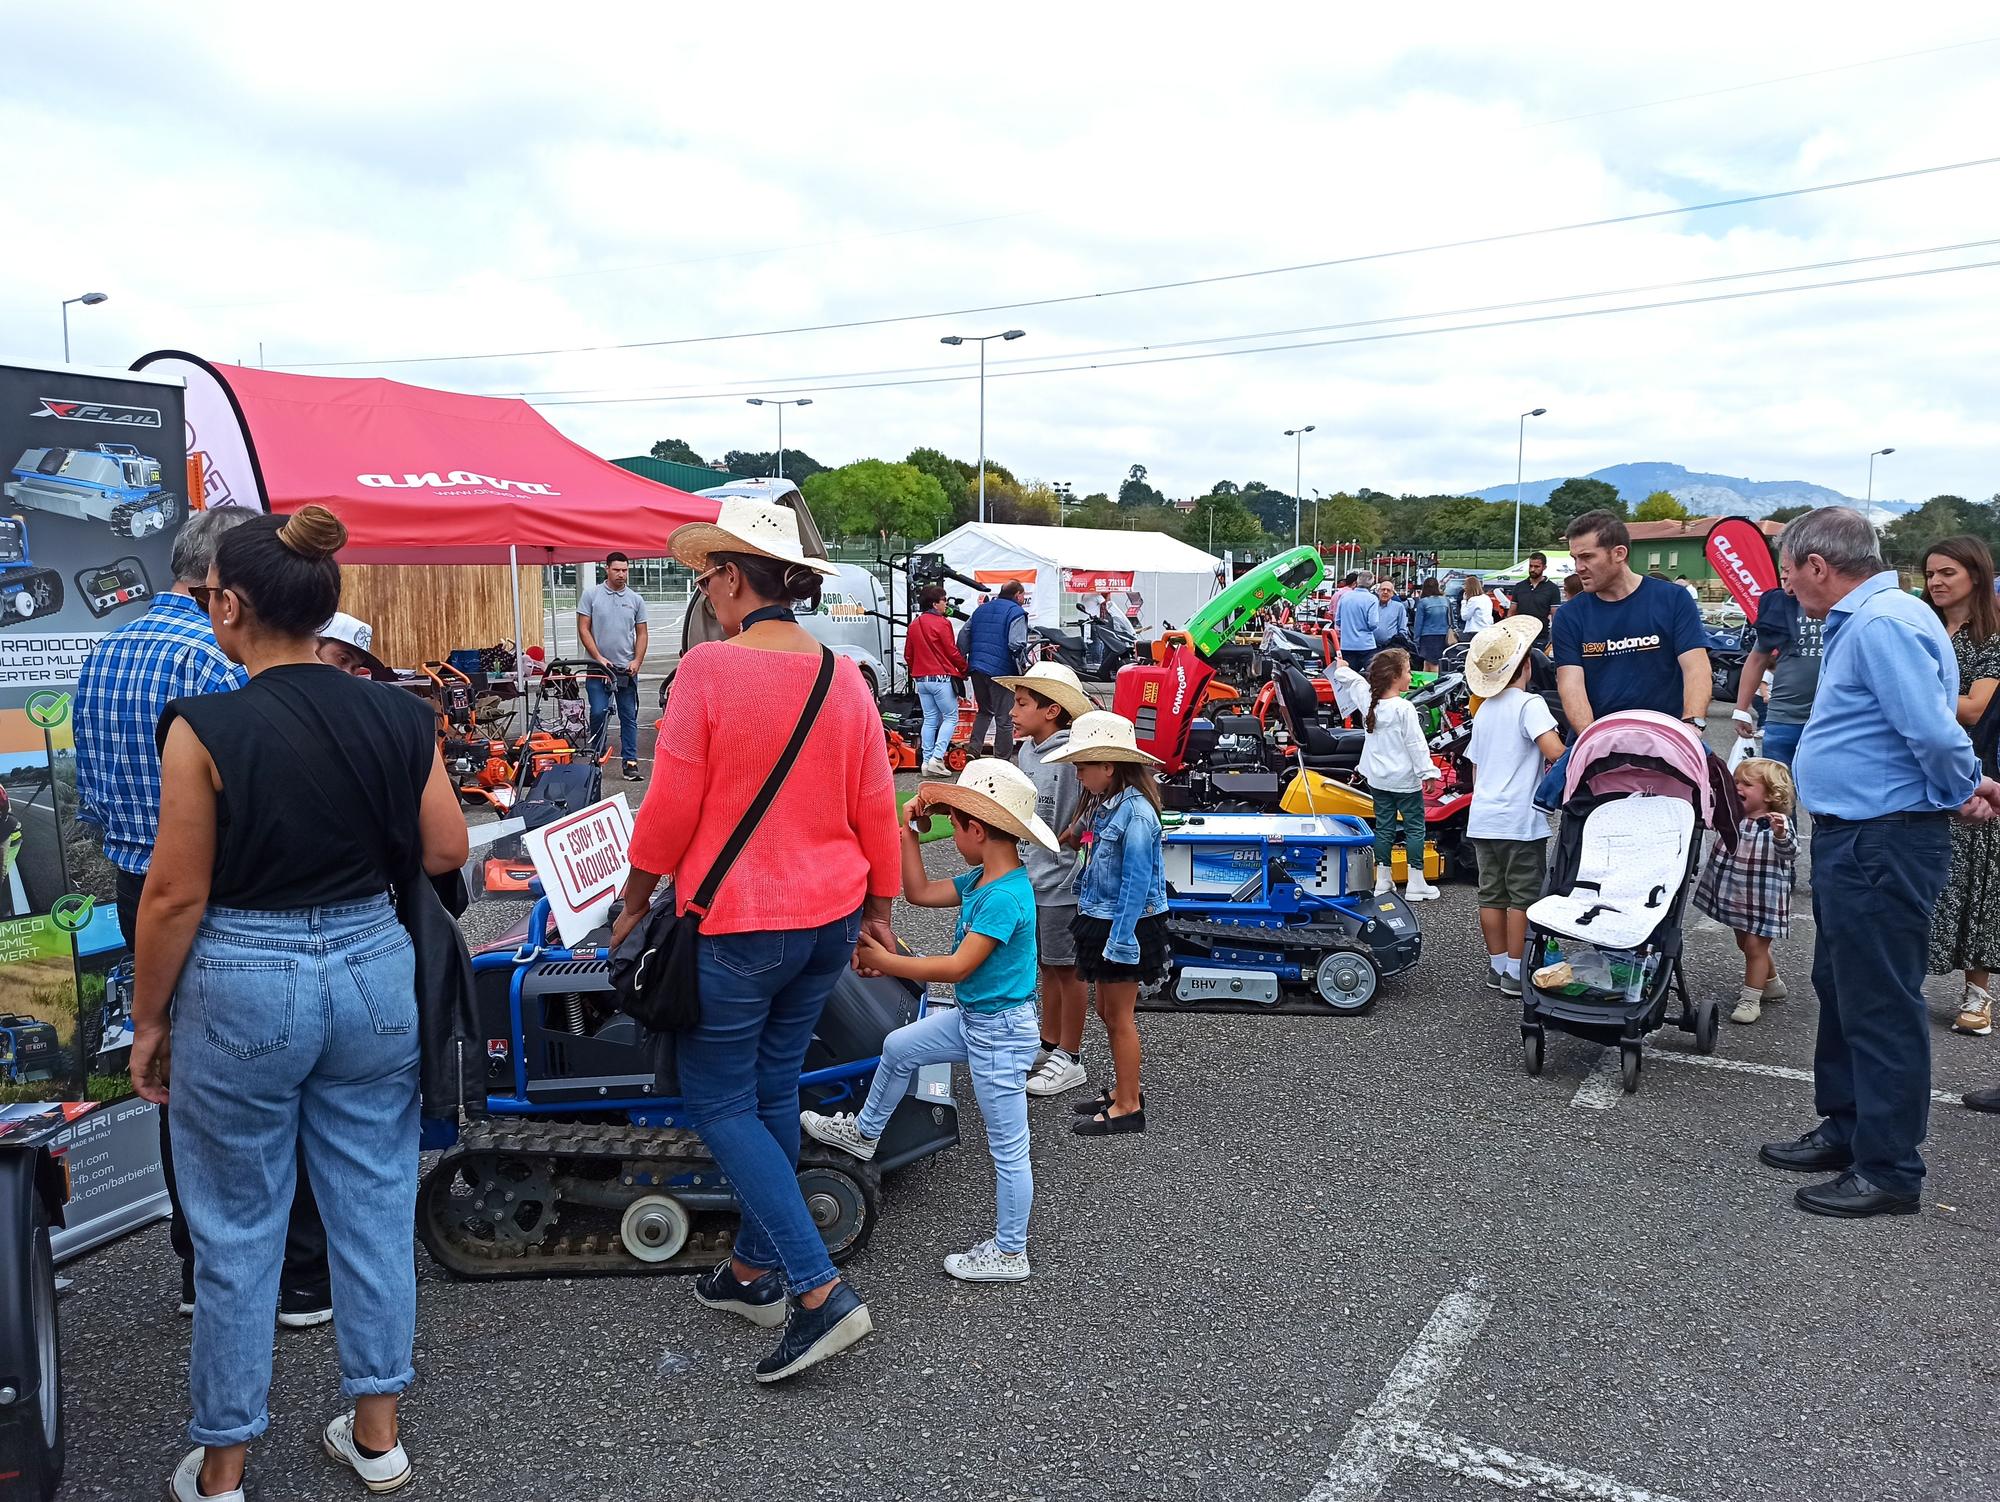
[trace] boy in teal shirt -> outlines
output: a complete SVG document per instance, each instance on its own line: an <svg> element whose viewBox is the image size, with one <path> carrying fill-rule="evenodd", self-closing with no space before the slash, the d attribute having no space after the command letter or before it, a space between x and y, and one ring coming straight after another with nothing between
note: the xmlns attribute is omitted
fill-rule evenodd
<svg viewBox="0 0 2000 1502"><path fill-rule="evenodd" d="M1033 1194L1025 1087L1041 1036L1034 1001L1037 978L1035 894L1017 843L1025 838L1053 851L1057 837L1035 813L1036 787L1012 764L987 757L969 763L956 784L924 782L907 808L901 849L905 899L918 906L961 908L955 950L949 956L923 957L890 952L864 933L855 957L863 970L919 982L947 982L955 987L957 1007L939 1007L887 1036L866 1103L859 1115L801 1112L801 1126L813 1139L870 1160L893 1112L920 1067L941 1062L967 1063L996 1169L996 1234L990 1241L943 1259L947 1274L967 1282L1020 1282L1031 1276L1025 1241ZM946 881L932 879L924 868L917 832L939 807L949 815L955 847L973 869Z"/></svg>

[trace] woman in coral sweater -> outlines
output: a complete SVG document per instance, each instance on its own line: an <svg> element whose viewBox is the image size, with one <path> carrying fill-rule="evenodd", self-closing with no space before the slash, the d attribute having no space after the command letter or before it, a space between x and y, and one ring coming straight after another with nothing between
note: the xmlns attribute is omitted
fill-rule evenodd
<svg viewBox="0 0 2000 1502"><path fill-rule="evenodd" d="M759 1381L780 1381L860 1340L872 1330L867 1308L835 1270L795 1179L800 1141L799 1076L819 1017L866 926L888 947L891 904L901 885L892 778L877 710L853 662L839 659L830 691L794 767L728 873L702 923L698 952L702 1018L679 1042L679 1073L690 1120L731 1182L745 1211L733 1255L694 1283L697 1301L785 1333L755 1371ZM728 639L691 648L681 660L656 747L655 774L633 829L624 910L613 931L614 943L637 923L660 879L671 876L683 910L753 801L802 712L818 671L822 648L792 617L792 602L817 599L826 564L804 557L792 511L758 502L724 500L718 522L679 528L670 540L676 557L692 569Z"/></svg>

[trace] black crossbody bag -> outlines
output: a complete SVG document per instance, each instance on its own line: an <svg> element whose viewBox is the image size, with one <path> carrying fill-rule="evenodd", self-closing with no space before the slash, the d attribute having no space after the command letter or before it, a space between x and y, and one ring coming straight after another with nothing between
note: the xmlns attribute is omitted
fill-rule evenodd
<svg viewBox="0 0 2000 1502"><path fill-rule="evenodd" d="M789 741L684 912L678 912L671 887L655 897L645 916L612 954L610 962L614 1005L656 1033L684 1032L700 1022L698 952L701 925L730 869L769 808L796 761L829 693L835 670L835 655L822 647L818 673Z"/></svg>
<svg viewBox="0 0 2000 1502"><path fill-rule="evenodd" d="M420 1055L420 1099L427 1115L453 1117L463 1126L470 1110L482 1110L485 1104L486 1064L469 951L456 917L470 904L462 870L433 877L423 871L421 838L413 838L410 858L400 863L392 857L386 831L391 818L416 832L423 788L420 783L406 803L393 810L376 810L374 799L343 762L338 769L354 805L340 811L317 781L310 784L336 827L361 828L393 896L399 920L413 944ZM301 736L258 708L303 766L316 765L323 749L287 702L285 711L305 734Z"/></svg>

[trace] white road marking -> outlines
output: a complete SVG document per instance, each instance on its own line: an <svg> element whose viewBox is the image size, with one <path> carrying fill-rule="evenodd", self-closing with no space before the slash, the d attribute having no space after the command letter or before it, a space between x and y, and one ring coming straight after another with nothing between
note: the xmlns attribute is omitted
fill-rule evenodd
<svg viewBox="0 0 2000 1502"><path fill-rule="evenodd" d="M1664 1494L1632 1486L1605 1476L1515 1453L1413 1424L1396 1425L1395 1444L1402 1455L1453 1472L1516 1491L1533 1491L1537 1497L1575 1499L1579 1502L1679 1502Z"/></svg>
<svg viewBox="0 0 2000 1502"><path fill-rule="evenodd" d="M1374 1401L1360 1411L1328 1469L1307 1496L1306 1502L1376 1502L1405 1458L1502 1488L1573 1502L1679 1502L1676 1498L1622 1483L1610 1477L1488 1445L1430 1427L1423 1422L1494 1310L1481 1279L1475 1278L1439 1304L1416 1339L1400 1359Z"/></svg>
<svg viewBox="0 0 2000 1502"><path fill-rule="evenodd" d="M1709 1055L1694 1054L1664 1049L1648 1049L1649 1059L1810 1083L1815 1079L1812 1071L1783 1066L1757 1063ZM1951 1104L1960 1103L1960 1093L1932 1090L1929 1095L1933 1101Z"/></svg>
<svg viewBox="0 0 2000 1502"><path fill-rule="evenodd" d="M1569 1103L1573 1107L1602 1110L1612 1109L1624 1096L1620 1055L1618 1049L1606 1048L1601 1050L1596 1064L1580 1085Z"/></svg>
<svg viewBox="0 0 2000 1502"><path fill-rule="evenodd" d="M1373 1502L1381 1493L1402 1458L1394 1442L1394 1425L1420 1423L1437 1401L1443 1384L1454 1372L1491 1313L1493 1305L1482 1295L1482 1281L1474 1278L1462 1290L1442 1300L1414 1342L1397 1363L1377 1398L1358 1416L1323 1477L1308 1495L1307 1502Z"/></svg>

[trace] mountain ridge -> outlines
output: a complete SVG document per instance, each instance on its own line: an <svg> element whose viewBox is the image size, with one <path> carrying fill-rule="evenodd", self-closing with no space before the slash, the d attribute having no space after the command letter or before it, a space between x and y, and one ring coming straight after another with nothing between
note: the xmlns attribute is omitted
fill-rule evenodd
<svg viewBox="0 0 2000 1502"><path fill-rule="evenodd" d="M1630 507L1635 507L1654 491L1666 490L1696 515L1741 514L1760 518L1781 507L1843 505L1864 509L1864 500L1803 480L1760 481L1742 477L1692 471L1679 464L1661 461L1627 462L1598 469L1583 477L1610 482ZM1523 481L1519 492L1524 503L1542 504L1565 477ZM1484 501L1513 501L1516 489L1511 482L1466 493ZM1873 504L1877 511L1900 515L1915 508L1915 503L1878 498Z"/></svg>

